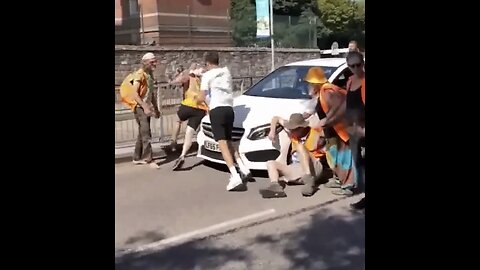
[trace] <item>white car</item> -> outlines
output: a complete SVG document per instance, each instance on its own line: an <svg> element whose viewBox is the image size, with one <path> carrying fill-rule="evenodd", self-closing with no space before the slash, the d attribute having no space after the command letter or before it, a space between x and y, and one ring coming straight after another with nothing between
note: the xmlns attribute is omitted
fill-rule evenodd
<svg viewBox="0 0 480 270"><path fill-rule="evenodd" d="M281 126L277 127L278 139L272 143L267 137L272 116L279 116L286 119L293 113L305 113L309 107L312 111L316 103L308 94L308 83L303 80L309 68L314 67L322 67L329 81L340 87L345 88L348 79L352 73L347 67L345 58L324 58L291 63L276 69L250 88L244 93L234 99L234 106L235 118L232 139L239 146L239 152L247 167L252 170L266 170L266 162L270 160L286 161L290 143L288 136ZM197 156L216 163L225 163L220 152L218 145L213 138L209 116L202 118L201 128L196 138L199 146Z"/></svg>

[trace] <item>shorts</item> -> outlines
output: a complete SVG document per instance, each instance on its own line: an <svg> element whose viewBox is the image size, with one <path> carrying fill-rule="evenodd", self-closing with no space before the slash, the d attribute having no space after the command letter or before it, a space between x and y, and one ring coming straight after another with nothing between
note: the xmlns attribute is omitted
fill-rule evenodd
<svg viewBox="0 0 480 270"><path fill-rule="evenodd" d="M286 181L292 181L300 179L301 177L305 175L305 174L300 163L293 163L289 165L288 165L286 171L282 173ZM323 168L323 166L321 162L320 159L317 159L313 160L313 166L314 172L311 174L315 177L319 177L322 172Z"/></svg>
<svg viewBox="0 0 480 270"><path fill-rule="evenodd" d="M177 114L181 122L188 120L188 121L187 125L192 128L192 129L197 130L201 122L202 118L206 115L205 111L200 109L187 106L182 104L179 108L177 112Z"/></svg>
<svg viewBox="0 0 480 270"><path fill-rule="evenodd" d="M211 110L209 114L212 128L212 132L214 136L215 141L224 140L232 140L232 134L234 119L234 112L232 107L228 106L223 106L221 107L217 107Z"/></svg>

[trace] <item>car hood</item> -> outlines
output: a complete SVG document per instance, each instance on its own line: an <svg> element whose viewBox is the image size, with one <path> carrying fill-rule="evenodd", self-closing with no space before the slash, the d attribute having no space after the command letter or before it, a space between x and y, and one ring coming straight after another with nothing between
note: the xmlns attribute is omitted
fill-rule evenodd
<svg viewBox="0 0 480 270"><path fill-rule="evenodd" d="M287 119L294 113L303 113L307 111L307 108L313 109L315 105L314 100L298 99L292 99L270 98L242 95L234 98L234 108L235 116L234 127L241 127L247 130L266 124L269 124L274 116L278 116ZM210 122L208 115L204 118L203 122Z"/></svg>

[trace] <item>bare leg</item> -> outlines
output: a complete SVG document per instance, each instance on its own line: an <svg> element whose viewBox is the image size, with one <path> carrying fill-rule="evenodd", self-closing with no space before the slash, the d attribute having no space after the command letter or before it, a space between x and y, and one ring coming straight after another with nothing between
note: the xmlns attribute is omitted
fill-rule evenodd
<svg viewBox="0 0 480 270"><path fill-rule="evenodd" d="M287 196L282 187L278 182L279 180L280 174L285 175L288 171L288 167L286 164L276 161L267 161L267 169L268 173L271 183L268 187L264 189L260 189L259 192L263 198L281 198Z"/></svg>
<svg viewBox="0 0 480 270"><path fill-rule="evenodd" d="M251 177L251 171L246 167L241 158L237 149L233 146L232 142L229 142L229 147L230 153L233 153L234 161L235 159L236 163L238 166L244 177Z"/></svg>
<svg viewBox="0 0 480 270"><path fill-rule="evenodd" d="M182 123L183 122L178 119L177 121L177 125L174 128L173 134L172 136L172 140L175 142L177 142L179 132L181 128Z"/></svg>
<svg viewBox="0 0 480 270"><path fill-rule="evenodd" d="M233 153L229 150L234 148L230 145L231 143L231 142L226 140L219 140L218 142L221 153L224 160L228 168L234 167Z"/></svg>
<svg viewBox="0 0 480 270"><path fill-rule="evenodd" d="M172 152L176 150L176 148L178 136L179 133L181 128L182 122L177 115L177 122L175 127L174 128L172 136L172 141L170 147Z"/></svg>
<svg viewBox="0 0 480 270"><path fill-rule="evenodd" d="M192 142L195 131L192 127L188 126L187 125L185 137L182 150L181 157L185 157L185 156L189 150L192 144Z"/></svg>
<svg viewBox="0 0 480 270"><path fill-rule="evenodd" d="M298 156L303 170L306 175L311 175L313 176L315 172L312 160L310 155L304 145L300 144L298 144L297 147Z"/></svg>
<svg viewBox="0 0 480 270"><path fill-rule="evenodd" d="M307 196L312 196L315 192L317 189L315 185L315 178L316 174L318 174L321 172L316 172L313 163L313 161L310 155L304 145L303 145L298 144L296 149L299 155L299 159L303 170L305 174L301 179L305 184L305 185L302 189L302 195Z"/></svg>
<svg viewBox="0 0 480 270"><path fill-rule="evenodd" d="M193 136L195 131L192 127L188 126L187 125L185 137L183 145L182 152L179 158L175 161L173 166L173 170L177 170L177 169L181 168L185 160L185 156L188 152L192 144Z"/></svg>

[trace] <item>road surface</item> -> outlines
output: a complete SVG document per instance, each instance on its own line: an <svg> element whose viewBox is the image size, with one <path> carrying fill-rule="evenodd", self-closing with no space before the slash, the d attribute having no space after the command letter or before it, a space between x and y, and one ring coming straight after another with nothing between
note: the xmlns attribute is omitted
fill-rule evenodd
<svg viewBox="0 0 480 270"><path fill-rule="evenodd" d="M118 254L116 269L364 269L364 215L350 212L347 205L360 198L342 198L334 195L322 185L316 194L309 198L303 197L300 192L301 187L286 187L288 198L276 199L263 199L258 192L259 188L267 187L268 178L256 177L256 182L249 183L247 192L230 193L225 190L228 175L221 166L204 165L197 157L187 158L182 172L171 172L172 160L177 156L169 155L166 160L161 160L161 170L155 170L145 167L134 166L129 163L116 164L115 195L115 247Z"/></svg>

